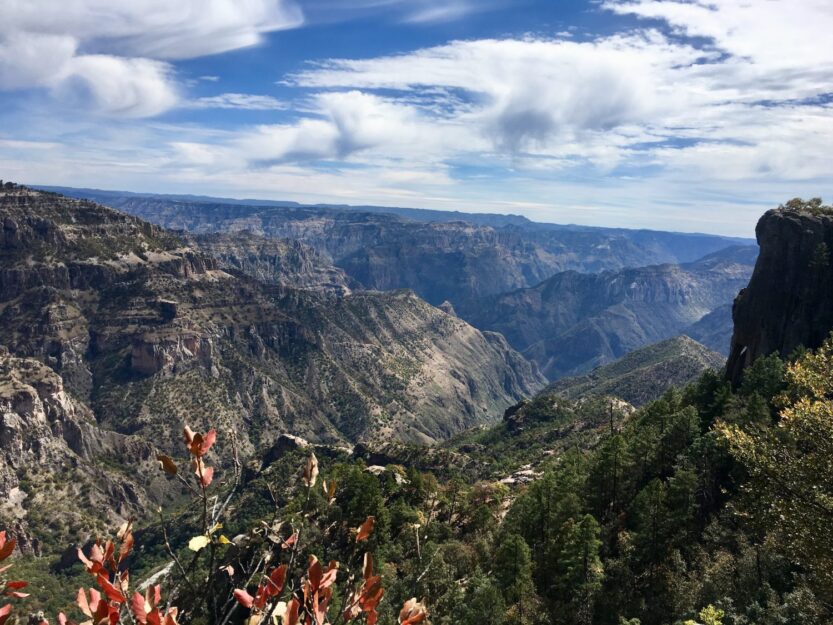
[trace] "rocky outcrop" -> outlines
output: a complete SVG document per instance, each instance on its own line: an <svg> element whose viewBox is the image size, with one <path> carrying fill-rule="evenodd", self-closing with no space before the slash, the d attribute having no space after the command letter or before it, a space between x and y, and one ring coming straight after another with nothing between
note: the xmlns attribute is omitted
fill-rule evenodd
<svg viewBox="0 0 833 625"><path fill-rule="evenodd" d="M182 333L171 336L158 336L150 334L146 334L136 338L133 343L131 351L131 370L141 375L151 376L158 373L172 374L176 366L193 363L210 370L212 363L213 344L209 338L201 336L196 333Z"/></svg>
<svg viewBox="0 0 833 625"><path fill-rule="evenodd" d="M629 351L679 334L714 310L729 303L747 282L752 271L756 250L749 247L732 247L686 265L663 265L594 274L571 272L560 273L534 287L479 300L469 306L457 307L457 313L477 327L502 333L513 347L538 364L549 379L579 374L619 358Z"/></svg>
<svg viewBox="0 0 833 625"><path fill-rule="evenodd" d="M758 357L774 353L787 356L798 347L817 348L833 329L833 226L833 213L779 209L766 212L755 229L761 251L748 286L737 297L733 310L734 330L726 374L735 385L740 382L743 370Z"/></svg>
<svg viewBox="0 0 833 625"><path fill-rule="evenodd" d="M237 271L263 282L299 289L342 295L349 293L352 281L341 269L334 266L313 248L299 241L288 239L273 239L255 235L249 231L229 234L193 235L186 238L188 242L207 254L217 259L221 267L229 271Z"/></svg>
<svg viewBox="0 0 833 625"><path fill-rule="evenodd" d="M86 541L92 534L107 525L143 515L150 504L149 488L153 480L153 448L140 440L99 429L90 410L67 393L62 380L52 369L37 360L16 358L3 351L0 355L0 524L14 529L23 551L37 555L53 541L57 544ZM115 462L134 463L133 478L109 468ZM162 482L156 494L169 490ZM49 536L43 533L45 522L50 528Z"/></svg>

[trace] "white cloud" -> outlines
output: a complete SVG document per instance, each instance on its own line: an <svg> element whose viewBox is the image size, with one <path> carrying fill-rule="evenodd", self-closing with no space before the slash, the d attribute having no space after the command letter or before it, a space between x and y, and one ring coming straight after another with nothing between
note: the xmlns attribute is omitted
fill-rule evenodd
<svg viewBox="0 0 833 625"><path fill-rule="evenodd" d="M607 130L630 123L648 123L687 104L675 80L668 81L671 68L692 63L704 55L691 47L670 45L656 32L643 36L615 37L587 43L559 40L485 40L457 42L404 55L364 60L334 60L293 77L297 84L307 87L332 88L392 89L411 92L432 88L462 90L468 94L462 105L452 100L442 103L457 109L460 119L478 125L482 132L492 138L497 149L516 152L534 149L578 132Z"/></svg>
<svg viewBox="0 0 833 625"><path fill-rule="evenodd" d="M207 108L232 109L257 110L283 110L288 108L287 104L271 96L236 93L223 93L218 95L202 97L188 102L185 106L198 109Z"/></svg>
<svg viewBox="0 0 833 625"><path fill-rule="evenodd" d="M550 37L467 40L377 58L324 60L282 82L302 93L276 124L212 128L191 125L175 128L125 124L81 150L54 149L55 171L80 171L78 184L105 176L111 186L323 201L382 203L476 210L505 210L508 205L536 219L748 233L760 210L793 196L833 194L829 147L833 141L833 110L827 94L833 90L833 8L827 0L689 0L606 0L604 10L645 18L643 28L590 39L563 33ZM192 1L164 8L165 23L186 31L179 39L166 27L152 34L153 13L134 15L132 7L106 27L75 24L69 18L19 22L14 30L0 24L0 88L44 87L63 97L92 100L96 109L116 115L150 115L171 106L229 108L278 108L282 103L267 96L227 93L188 101L176 93L170 62L184 56L256 41L267 28L290 26L291 18L270 20L266 2L244 2L243 21L221 19L224 2L217 0L195 24L188 22ZM386 0L360 0L348 3L320 0L315 10L342 15L351 11L383 11L397 21L450 20L493 3ZM36 180L34 174L47 171L42 150L28 149L26 141L53 140L55 135L13 136L16 156L0 163L15 172L27 161ZM92 0L67 0L67 6L96 7ZM152 0L137 0L137 6L154 7Z"/></svg>
<svg viewBox="0 0 833 625"><path fill-rule="evenodd" d="M445 22L451 22L463 19L470 15L494 10L503 6L511 5L511 0L352 0L348 3L343 0L305 0L304 5L312 20L326 22L348 20L364 15L371 14L388 13L397 20L405 23L430 25Z"/></svg>
<svg viewBox="0 0 833 625"><path fill-rule="evenodd" d="M155 115L175 105L179 98L170 61L218 53L259 43L263 33L298 26L303 20L300 9L289 0L135 0L115 3L111 0L6 0L0 3L0 91L41 87L99 113L139 117Z"/></svg>

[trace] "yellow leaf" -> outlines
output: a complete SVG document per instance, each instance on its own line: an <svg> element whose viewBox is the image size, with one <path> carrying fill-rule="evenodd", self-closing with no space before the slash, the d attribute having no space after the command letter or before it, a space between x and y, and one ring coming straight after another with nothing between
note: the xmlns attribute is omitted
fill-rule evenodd
<svg viewBox="0 0 833 625"><path fill-rule="evenodd" d="M199 535L201 536L196 536L191 539L188 544L189 549L195 552L199 551L208 545L210 541L209 537L204 535Z"/></svg>
<svg viewBox="0 0 833 625"><path fill-rule="evenodd" d="M218 540L220 544L226 545L227 544L231 544L231 541L224 535L220 535Z"/></svg>

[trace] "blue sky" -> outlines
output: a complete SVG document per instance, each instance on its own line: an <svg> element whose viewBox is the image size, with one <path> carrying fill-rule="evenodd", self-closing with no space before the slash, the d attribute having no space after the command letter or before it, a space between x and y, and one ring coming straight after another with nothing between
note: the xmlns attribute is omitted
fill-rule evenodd
<svg viewBox="0 0 833 625"><path fill-rule="evenodd" d="M827 0L422 0L130 0L11 0L0 4L0 177L29 183L325 202L390 205L523 214L540 221L751 235L760 213L792 197L833 196L833 4Z"/></svg>

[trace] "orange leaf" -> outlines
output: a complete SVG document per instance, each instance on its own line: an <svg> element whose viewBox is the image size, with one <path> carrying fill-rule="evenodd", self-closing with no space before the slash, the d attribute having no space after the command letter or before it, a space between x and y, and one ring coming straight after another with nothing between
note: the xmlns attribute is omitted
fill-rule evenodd
<svg viewBox="0 0 833 625"><path fill-rule="evenodd" d="M415 625L426 620L427 616L427 612L425 607L422 603L417 602L416 598L412 598L404 603L399 615L399 621L400 625Z"/></svg>
<svg viewBox="0 0 833 625"><path fill-rule="evenodd" d="M161 468L169 475L176 475L178 471L178 467L177 466L173 459L166 455L162 454L157 454L156 458L160 463Z"/></svg>
<svg viewBox="0 0 833 625"><path fill-rule="evenodd" d="M313 487L319 473L317 458L313 452L308 459L303 472L303 481L307 487Z"/></svg>
<svg viewBox="0 0 833 625"><path fill-rule="evenodd" d="M358 529L356 539L356 543L361 542L368 539L373 531L375 523L375 516L369 516L365 521Z"/></svg>
<svg viewBox="0 0 833 625"><path fill-rule="evenodd" d="M0 532L0 561L2 561L9 557L15 548L16 542L14 538L6 539L6 532Z"/></svg>
<svg viewBox="0 0 833 625"><path fill-rule="evenodd" d="M134 542L133 534L128 532L122 543L119 553L119 557L118 559L119 563L123 562L126 557L128 556L132 549Z"/></svg>

